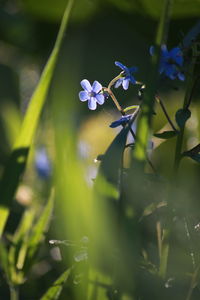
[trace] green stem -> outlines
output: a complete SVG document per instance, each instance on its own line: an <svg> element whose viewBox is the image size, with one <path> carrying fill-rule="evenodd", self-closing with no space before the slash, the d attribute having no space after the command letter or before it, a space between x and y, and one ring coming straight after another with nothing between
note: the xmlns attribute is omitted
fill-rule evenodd
<svg viewBox="0 0 200 300"><path fill-rule="evenodd" d="M111 90L112 89L106 88L104 88L104 91L108 92L108 93L112 99L118 110L118 111L122 113L123 116L124 114L123 110L119 103L114 94Z"/></svg>
<svg viewBox="0 0 200 300"><path fill-rule="evenodd" d="M110 81L110 82L107 89L110 90L111 90L111 88L116 82L116 81L122 77L122 73L124 72L121 72L120 74Z"/></svg>
<svg viewBox="0 0 200 300"><path fill-rule="evenodd" d="M159 276L163 279L165 279L167 270L167 266L169 250L169 242L170 230L168 229L163 229L162 237L162 241L160 257L160 261Z"/></svg>
<svg viewBox="0 0 200 300"><path fill-rule="evenodd" d="M19 298L19 290L17 286L11 285L10 286L10 300L18 300Z"/></svg>
<svg viewBox="0 0 200 300"><path fill-rule="evenodd" d="M157 94L156 97L155 96L157 102L159 103L167 119L173 130L177 132L177 130L169 116L163 102L159 96Z"/></svg>
<svg viewBox="0 0 200 300"><path fill-rule="evenodd" d="M186 91L184 99L182 108L184 109L188 109L188 104L190 104L191 100L191 95L193 92L193 85L194 87L193 77L196 59L196 57L194 56L190 64L187 76L186 89ZM180 128L180 132L177 138L175 153L174 168L174 174L176 175L178 171L180 164L180 163L182 156L182 148L183 140L184 136L185 124Z"/></svg>
<svg viewBox="0 0 200 300"><path fill-rule="evenodd" d="M160 57L161 51L160 46L165 42L168 29L168 25L170 16L171 6L172 0L165 0L164 5L163 12L161 15L160 21L158 25L158 30L157 32L155 54L151 58L151 72L149 72L149 76L142 106L142 112L138 122L138 127L136 136L137 136L135 148L133 152L133 158L144 165L146 157L146 148L148 141L151 128L152 119L153 113L154 101L157 88L158 78L159 74L158 73L158 68L160 61Z"/></svg>

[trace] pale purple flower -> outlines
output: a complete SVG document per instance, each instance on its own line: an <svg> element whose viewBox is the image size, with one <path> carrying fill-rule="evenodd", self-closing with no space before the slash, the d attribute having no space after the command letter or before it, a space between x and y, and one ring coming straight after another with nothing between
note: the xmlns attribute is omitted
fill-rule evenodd
<svg viewBox="0 0 200 300"><path fill-rule="evenodd" d="M102 92L102 86L98 81L94 81L92 85L92 87L90 83L87 79L83 79L80 84L84 90L80 92L79 93L79 99L84 102L84 101L88 101L88 108L91 110L95 110L97 107L97 102L100 106L101 105L103 104L105 100L105 96Z"/></svg>

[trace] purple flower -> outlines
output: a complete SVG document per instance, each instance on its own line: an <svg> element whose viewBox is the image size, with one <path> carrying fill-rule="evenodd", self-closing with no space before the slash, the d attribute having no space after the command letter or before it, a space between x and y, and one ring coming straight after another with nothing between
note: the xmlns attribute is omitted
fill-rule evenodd
<svg viewBox="0 0 200 300"><path fill-rule="evenodd" d="M86 79L85 79L81 81L81 85L84 90L80 92L79 93L79 97L81 101L88 101L88 108L91 110L95 110L97 106L97 103L101 105L104 103L105 99L105 97L103 93L102 92L102 86L98 81L94 81L94 82L91 87L91 85L90 82Z"/></svg>
<svg viewBox="0 0 200 300"><path fill-rule="evenodd" d="M175 47L169 51L168 50L166 46L167 45L162 45L161 48L161 59L159 69L160 74L164 73L166 76L173 80L177 78L183 81L185 80L185 76L184 75L180 70L180 69L183 65L183 55L182 51L179 47ZM154 48L152 45L150 48L150 54L153 55L154 55Z"/></svg>
<svg viewBox="0 0 200 300"><path fill-rule="evenodd" d="M126 115L124 116L123 116L119 119L111 123L110 126L111 128L115 128L121 125L123 126L127 124L130 120L132 116L133 115Z"/></svg>
<svg viewBox="0 0 200 300"><path fill-rule="evenodd" d="M43 179L48 179L50 177L51 173L51 166L49 158L47 155L46 149L43 146L36 151L35 160L35 167L38 175Z"/></svg>
<svg viewBox="0 0 200 300"><path fill-rule="evenodd" d="M129 86L129 82L133 83L131 84L136 84L136 81L132 74L132 73L137 71L137 67L133 67L129 68L124 65L121 63L116 61L115 64L115 65L119 67L124 71L122 72L121 73L121 78L118 79L115 84L115 88L118 88L121 84L125 91L126 90L127 90Z"/></svg>

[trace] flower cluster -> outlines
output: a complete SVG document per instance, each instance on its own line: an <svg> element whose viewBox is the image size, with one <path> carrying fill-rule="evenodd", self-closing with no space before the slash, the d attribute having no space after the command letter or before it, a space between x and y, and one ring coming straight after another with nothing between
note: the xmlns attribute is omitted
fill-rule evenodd
<svg viewBox="0 0 200 300"><path fill-rule="evenodd" d="M161 57L159 69L160 74L164 74L168 77L173 80L177 78L182 81L186 80L184 75L181 71L181 69L183 66L183 55L182 51L179 47L175 47L169 51L168 50L166 45L162 45L161 48ZM154 55L154 48L152 45L150 48L150 54L153 55Z"/></svg>
<svg viewBox="0 0 200 300"><path fill-rule="evenodd" d="M85 79L81 81L81 85L84 90L80 92L79 93L79 99L82 101L88 101L88 108L91 110L95 110L97 107L97 103L100 105L104 104L105 100L108 98L109 94L102 86L98 81L94 81L94 82L91 87L90 82L86 79ZM126 90L127 90L129 86L129 83L136 84L136 81L132 74L132 73L137 71L137 67L133 67L129 68L119 62L115 62L115 65L121 68L123 70L122 71L117 78L115 82L115 88L118 88L121 84L125 91Z"/></svg>
<svg viewBox="0 0 200 300"><path fill-rule="evenodd" d="M111 88L119 88L121 85L124 90L128 90L130 83L134 85L139 84L140 86L138 95L140 100L142 100L142 95L145 88L145 84L136 80L132 73L137 72L138 68L136 67L128 67L120 62L116 61L115 65L121 69L120 74L110 81L108 87L103 87L98 81L94 81L92 85L90 83L87 79L82 80L81 83L83 90L79 92L79 97L81 101L88 101L88 107L90 110L94 110L97 108L97 104L102 105L107 98L111 97L118 110L118 111L122 113L122 117L118 120L111 123L109 127L114 128L120 126L125 126L130 120L132 116L131 114L123 115L129 111L130 111L130 107L123 109L118 102ZM168 50L166 45L161 45L161 56L159 68L159 73L163 74L173 80L177 78L182 81L186 78L185 77L182 71L184 61L183 57L183 53L180 47L175 47L169 51ZM154 48L152 45L150 48L150 53L153 57L154 53Z"/></svg>

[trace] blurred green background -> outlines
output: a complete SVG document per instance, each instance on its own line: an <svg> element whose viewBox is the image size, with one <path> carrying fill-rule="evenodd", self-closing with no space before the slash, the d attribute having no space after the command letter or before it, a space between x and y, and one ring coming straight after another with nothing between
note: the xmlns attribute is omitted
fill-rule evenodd
<svg viewBox="0 0 200 300"><path fill-rule="evenodd" d="M78 220L82 224L72 199L65 203L65 198L71 188L75 198L80 198L82 193L91 197L87 190L92 184L92 179L96 176L97 166L94 161L97 155L104 152L118 131L109 128L109 124L119 116L115 111L112 103L109 99L103 107L99 107L95 112L89 111L86 104L79 101L78 95L81 80L86 78L91 82L97 80L105 87L111 79L119 73L119 69L113 64L117 60L128 66L136 66L140 69L136 75L136 79L144 82L149 74L149 47L154 44L157 22L162 10L162 0L75 0L75 2L69 24L60 54L46 103L25 174L10 215L6 230L10 234L14 232L24 209L35 201L38 205L43 204L49 194L50 184L40 180L34 168L34 150L43 145L47 147L49 155L55 162L55 169L61 172L61 176L70 174L69 182L60 182L60 194L59 194L47 239L39 254L40 259L33 269L29 279L21 288L21 299L38 299L53 281L66 269L62 261L57 261L51 247L48 243L48 239L70 239L70 235L64 221L67 216L73 215L71 222L76 228ZM21 121L28 105L31 96L38 82L42 70L52 50L67 1L63 0L1 0L0 5L0 159L0 176L2 172L20 128ZM169 30L169 34L167 42L170 48L180 44L184 36L199 19L200 11L200 0L175 0ZM181 106L183 94L184 84L167 80L163 85L161 81L160 91L169 113L174 118L176 110ZM170 150L174 145L174 139L165 142L155 139L155 150L152 159L162 175L168 177L171 171L173 156ZM200 136L200 127L199 123L200 107L197 101L199 90L197 90L192 108L193 116L187 125L186 134L188 138L185 143L186 149L190 149L198 143ZM76 186L80 183L76 172L80 166L69 166L63 147L70 148L69 152L75 150L82 161L81 165L87 183L87 187ZM117 90L117 98L123 107L139 103L136 87L132 87L125 93L121 90ZM159 107L155 109L157 113L154 119L154 132L158 131L167 124ZM198 175L200 171L195 162L191 163L186 160L183 165L183 170L187 170L191 176ZM6 283L0 281L0 300L9 299ZM62 148L59 158L54 148L54 138ZM72 299L69 290L67 296L64 292L60 299ZM52 128L52 123L59 133L55 139ZM64 159L59 162L60 156ZM56 173L55 178L60 176ZM67 187L65 192L65 183Z"/></svg>

